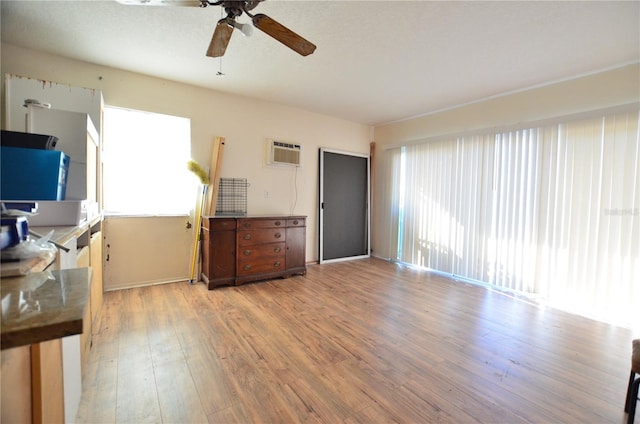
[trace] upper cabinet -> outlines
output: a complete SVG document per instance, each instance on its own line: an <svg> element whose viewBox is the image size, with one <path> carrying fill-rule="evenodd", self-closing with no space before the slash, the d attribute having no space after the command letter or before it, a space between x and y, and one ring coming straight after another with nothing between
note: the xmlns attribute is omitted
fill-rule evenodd
<svg viewBox="0 0 640 424"><path fill-rule="evenodd" d="M89 88L75 87L59 83L10 74L5 74L5 93L4 122L7 130L52 135L58 138L55 150L62 151L70 157L70 161L66 189L66 200L87 200L92 204L96 203L98 212L102 210L102 190L101 180L102 170L101 139L102 117L104 102L101 90Z"/></svg>
<svg viewBox="0 0 640 424"><path fill-rule="evenodd" d="M62 110L50 109L30 105L26 116L27 126L27 132L54 136L58 138L56 149L70 156L70 161L66 192L66 199L73 200L88 200L94 202L98 201L98 161L100 140L96 129L89 115L85 113L74 112Z"/></svg>
<svg viewBox="0 0 640 424"><path fill-rule="evenodd" d="M24 105L26 100L36 100L41 103L48 104L54 109L85 113L89 115L98 133L101 134L102 124L102 113L104 102L101 90L90 88L76 87L65 84L10 74L5 74L5 105L4 109L6 130L27 132L26 121L27 109Z"/></svg>

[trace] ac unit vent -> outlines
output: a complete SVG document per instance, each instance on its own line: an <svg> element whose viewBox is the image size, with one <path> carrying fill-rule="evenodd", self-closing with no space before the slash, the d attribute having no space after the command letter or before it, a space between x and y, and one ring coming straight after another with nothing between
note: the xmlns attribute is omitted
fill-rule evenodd
<svg viewBox="0 0 640 424"><path fill-rule="evenodd" d="M301 145L272 140L268 140L269 152L269 157L268 164L273 165L300 166L301 160Z"/></svg>

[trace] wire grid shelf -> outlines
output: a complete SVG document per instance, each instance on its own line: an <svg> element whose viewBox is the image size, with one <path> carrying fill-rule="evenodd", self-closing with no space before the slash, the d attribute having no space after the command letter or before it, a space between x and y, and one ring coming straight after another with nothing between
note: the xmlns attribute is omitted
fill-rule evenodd
<svg viewBox="0 0 640 424"><path fill-rule="evenodd" d="M247 211L247 193L248 183L246 178L220 178L219 183L219 189L216 206L216 215L222 216L227 215L246 215Z"/></svg>

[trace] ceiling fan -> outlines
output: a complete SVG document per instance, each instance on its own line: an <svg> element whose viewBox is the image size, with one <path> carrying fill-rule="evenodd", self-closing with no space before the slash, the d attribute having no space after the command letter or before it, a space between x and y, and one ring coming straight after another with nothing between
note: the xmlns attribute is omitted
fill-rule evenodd
<svg viewBox="0 0 640 424"><path fill-rule="evenodd" d="M200 0L115 0L120 3L130 5L175 6L198 6L203 8L209 6L221 6L228 15L218 21L206 54L210 57L220 57L224 55L228 45L234 29L238 29L245 35L250 35L252 31L251 25L239 23L236 19L244 13L251 18L253 26L259 29L286 46L303 56L311 55L316 49L315 45L265 14L253 14L249 12L265 0L220 0L216 1Z"/></svg>

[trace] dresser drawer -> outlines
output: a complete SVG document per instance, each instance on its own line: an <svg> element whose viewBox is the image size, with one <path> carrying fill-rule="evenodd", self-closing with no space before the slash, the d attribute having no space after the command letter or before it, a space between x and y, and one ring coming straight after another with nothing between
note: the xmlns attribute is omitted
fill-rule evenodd
<svg viewBox="0 0 640 424"><path fill-rule="evenodd" d="M236 229L236 219L218 218L214 218L212 219L204 219L205 228L209 228L210 231L217 231L232 230Z"/></svg>
<svg viewBox="0 0 640 424"><path fill-rule="evenodd" d="M292 219L287 219L287 227L302 227L306 226L305 218L290 218Z"/></svg>
<svg viewBox="0 0 640 424"><path fill-rule="evenodd" d="M245 246L244 248L240 249L238 254L239 256L238 260L242 261L251 259L252 260L256 258L265 257L276 257L284 255L286 252L286 244L283 242L279 243L274 243L254 245Z"/></svg>
<svg viewBox="0 0 640 424"><path fill-rule="evenodd" d="M268 229L240 231L237 232L237 246L244 246L268 243L286 242L286 233L285 228L268 228Z"/></svg>
<svg viewBox="0 0 640 424"><path fill-rule="evenodd" d="M281 257L273 257L255 258L252 260L246 260L241 256L238 261L238 267L237 272L238 276L244 276L256 274L275 272L280 272L285 270L285 258L283 254Z"/></svg>
<svg viewBox="0 0 640 424"><path fill-rule="evenodd" d="M246 229L277 228L282 227L283 229L286 225L286 219L277 218L273 219L238 219L238 229L242 230Z"/></svg>

